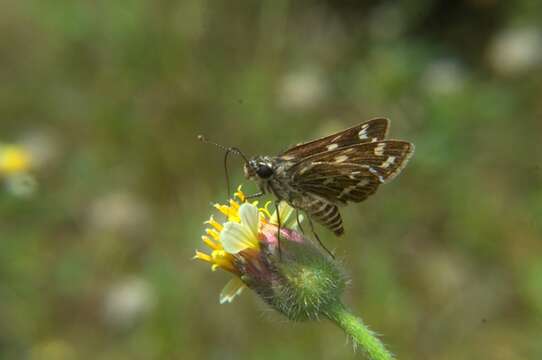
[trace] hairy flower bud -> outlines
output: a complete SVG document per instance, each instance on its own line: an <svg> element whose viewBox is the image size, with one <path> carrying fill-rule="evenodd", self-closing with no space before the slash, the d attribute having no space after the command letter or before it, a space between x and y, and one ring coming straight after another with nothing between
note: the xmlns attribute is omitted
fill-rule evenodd
<svg viewBox="0 0 542 360"><path fill-rule="evenodd" d="M338 263L314 246L312 242L296 231L289 229L281 229L280 252L276 246L263 246L261 254L262 262L268 270L268 275L264 277L257 277L249 272L241 279L251 288L262 297L264 301L291 320L297 321L314 320L319 319L322 315L326 315L329 309L339 302L346 283L346 278ZM263 231L264 239L263 244L278 244L277 234L278 226L270 225Z"/></svg>

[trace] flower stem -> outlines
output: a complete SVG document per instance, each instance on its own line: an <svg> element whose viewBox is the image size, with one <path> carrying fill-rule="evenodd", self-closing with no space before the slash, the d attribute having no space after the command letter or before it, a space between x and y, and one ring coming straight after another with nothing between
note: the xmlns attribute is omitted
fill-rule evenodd
<svg viewBox="0 0 542 360"><path fill-rule="evenodd" d="M340 328L344 330L347 335L352 338L355 347L359 346L366 354L370 360L393 360L394 356L386 349L384 345L368 327L363 322L361 318L357 317L353 314L342 304L337 304L327 315L330 320L337 324Z"/></svg>

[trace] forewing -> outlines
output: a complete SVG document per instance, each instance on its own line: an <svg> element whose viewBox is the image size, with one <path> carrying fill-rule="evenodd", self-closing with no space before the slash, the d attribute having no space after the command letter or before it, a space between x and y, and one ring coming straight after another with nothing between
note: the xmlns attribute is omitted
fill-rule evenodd
<svg viewBox="0 0 542 360"><path fill-rule="evenodd" d="M384 118L376 118L337 133L305 143L299 144L283 152L280 156L286 160L299 159L319 153L337 149L357 144L381 140L386 137L389 126L389 120Z"/></svg>
<svg viewBox="0 0 542 360"><path fill-rule="evenodd" d="M315 194L335 203L358 202L362 201L375 192L379 185L391 180L400 173L413 153L414 146L410 143L404 141L388 140L353 145L343 148L311 156L293 166L290 170L293 179L292 184L302 192Z"/></svg>

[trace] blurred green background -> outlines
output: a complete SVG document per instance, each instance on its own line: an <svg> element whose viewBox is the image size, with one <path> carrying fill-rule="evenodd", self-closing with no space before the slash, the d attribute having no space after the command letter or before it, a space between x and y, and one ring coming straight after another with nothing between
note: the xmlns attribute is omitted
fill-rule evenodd
<svg viewBox="0 0 542 360"><path fill-rule="evenodd" d="M417 153L403 174L368 200L343 210L346 233L340 240L320 228L321 238L338 253L353 281L344 299L382 337L399 359L542 359L542 3L528 0L398 1L207 1L129 0L121 1L28 0L3 2L0 17L0 143L16 144L30 152L35 188L20 192L6 174L0 187L0 359L359 359L341 331L328 322L292 324L269 311L254 294L247 292L231 305L218 305L218 294L229 276L191 259L212 209L210 204L227 198L221 151L195 140L199 132L220 143L238 146L249 154L275 154L291 145L382 115L392 119L391 137L414 141ZM243 182L240 160L230 162L235 184ZM244 185L248 193L256 189L252 183Z"/></svg>

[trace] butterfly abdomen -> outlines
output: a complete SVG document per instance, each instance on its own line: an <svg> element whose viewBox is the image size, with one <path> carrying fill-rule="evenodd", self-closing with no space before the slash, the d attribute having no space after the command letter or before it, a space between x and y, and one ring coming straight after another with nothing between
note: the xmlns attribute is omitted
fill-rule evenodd
<svg viewBox="0 0 542 360"><path fill-rule="evenodd" d="M302 209L314 220L327 228L332 231L338 236L342 235L344 232L341 215L337 206L329 202L318 199L313 199L308 202L299 206Z"/></svg>

